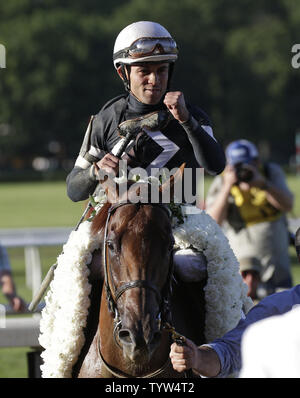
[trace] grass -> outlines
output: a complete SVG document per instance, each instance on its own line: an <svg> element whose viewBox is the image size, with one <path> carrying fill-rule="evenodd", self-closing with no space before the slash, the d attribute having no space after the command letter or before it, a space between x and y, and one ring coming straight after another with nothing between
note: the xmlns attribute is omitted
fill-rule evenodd
<svg viewBox="0 0 300 398"><path fill-rule="evenodd" d="M80 217L83 212L84 206L82 202L76 203L72 202L66 195L66 186L65 182L35 182L31 183L0 183L0 210L1 228L39 227L50 226L48 227L71 226L75 226Z"/></svg>
<svg viewBox="0 0 300 398"><path fill-rule="evenodd" d="M30 350L29 348L21 347L14 348L0 348L0 378L28 378L27 369L27 354Z"/></svg>
<svg viewBox="0 0 300 398"><path fill-rule="evenodd" d="M64 226L69 227L74 227L77 223L84 210L84 203L72 203L66 196L66 187L65 182L36 182L32 183L0 183L0 212L1 228L46 227ZM0 348L0 378L27 378L27 362L26 353L31 350L29 347L19 347L17 348ZM14 278L19 294L28 302L32 299L30 289L26 286L25 275L24 250L21 248L9 248L8 250L13 270ZM63 247L56 246L54 247L41 247L40 250L43 278L49 268L56 260ZM293 212L289 215L292 217L300 217L300 202L297 200L300 196L299 177L288 176L288 185L295 195L295 206ZM294 280L294 284L300 284L300 267L297 261L294 249L290 247L290 254L292 265L292 271ZM205 183L205 192L207 192L212 179L206 176ZM0 291L0 303L5 303L5 299Z"/></svg>
<svg viewBox="0 0 300 398"><path fill-rule="evenodd" d="M51 227L60 226L75 226L84 210L84 205L82 202L76 203L72 202L66 195L66 185L64 181L61 182L44 182L22 183L0 183L0 212L1 228L41 227L47 226ZM295 197L295 203L293 211L287 216L294 217L300 217L300 201L296 199L300 198L300 186L299 182L300 178L296 176L288 176L288 184ZM205 184L204 188L206 193L212 180L211 177L205 177Z"/></svg>

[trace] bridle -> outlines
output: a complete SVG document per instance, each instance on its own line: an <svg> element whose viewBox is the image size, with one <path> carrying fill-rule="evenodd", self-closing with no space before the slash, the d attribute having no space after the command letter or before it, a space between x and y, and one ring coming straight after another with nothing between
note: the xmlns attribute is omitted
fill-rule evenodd
<svg viewBox="0 0 300 398"><path fill-rule="evenodd" d="M130 205L141 206L146 205L157 206L164 211L165 211L169 218L171 218L171 212L169 208L160 203L134 203L127 201L122 201L113 205L109 208L104 230L103 251L104 284L105 284L106 297L109 311L114 314L114 330L113 334L115 343L121 348L117 335L122 326L120 317L117 306L117 302L123 294L126 291L137 287L152 290L155 294L157 299L160 304L160 311L157 317L160 331L164 329L165 323L170 323L170 307L171 283L173 272L173 252L170 253L170 260L167 279L161 293L155 285L146 280L134 280L123 283L116 289L113 282L112 270L108 261L107 251L108 247L108 229L111 218L115 211L122 206ZM104 365L112 374L117 375L113 370L104 360L99 349L99 352ZM166 364L159 370L150 375L143 377L154 377L154 375L159 374L166 368ZM118 377L124 377L120 371L118 371ZM169 358L167 362L169 363Z"/></svg>
<svg viewBox="0 0 300 398"><path fill-rule="evenodd" d="M113 205L109 208L104 231L103 250L104 284L105 282L106 295L109 311L114 313L116 322L120 323L117 307L117 303L124 292L130 289L138 287L152 290L155 294L158 302L162 303L161 310L162 319L166 319L168 308L166 308L168 303L171 286L171 279L173 271L173 256L171 252L167 281L162 290L163 294L161 294L158 288L147 280L135 280L123 283L117 290L113 284L112 270L107 260L108 234L108 228L111 217L117 209L122 206L129 205L141 206L150 204L150 203L134 203L126 201L120 202ZM164 205L159 203L151 204L152 206L158 206L171 218L170 210Z"/></svg>

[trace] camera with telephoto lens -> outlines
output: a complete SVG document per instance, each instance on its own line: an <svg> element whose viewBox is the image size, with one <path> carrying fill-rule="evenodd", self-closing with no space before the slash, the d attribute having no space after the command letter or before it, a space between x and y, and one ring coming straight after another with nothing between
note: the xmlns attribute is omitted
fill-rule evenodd
<svg viewBox="0 0 300 398"><path fill-rule="evenodd" d="M253 171L249 168L248 164L244 163L240 163L235 165L235 170L238 181L239 182L250 182L253 178L254 174Z"/></svg>

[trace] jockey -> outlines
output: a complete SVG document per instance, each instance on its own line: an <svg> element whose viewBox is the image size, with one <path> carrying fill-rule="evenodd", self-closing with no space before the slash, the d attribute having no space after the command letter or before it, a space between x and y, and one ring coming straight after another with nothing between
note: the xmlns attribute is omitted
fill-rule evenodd
<svg viewBox="0 0 300 398"><path fill-rule="evenodd" d="M183 162L192 169L202 167L209 173L213 175L221 173L225 166L225 157L222 148L214 138L211 126L207 117L201 109L187 104L182 91L170 91L169 87L174 65L178 55L177 45L167 30L157 23L142 21L131 24L121 31L115 42L113 56L114 65L125 86L128 93L109 102L102 109L91 121L74 167L67 179L68 196L74 201L87 199L89 194L93 193L98 183L93 163L97 163L98 167L110 172L118 170L119 159L112 155L113 149L120 139L117 127L123 120L132 119L162 109L168 109L174 118L160 133L156 132L149 133L144 131L137 137L133 147L127 150L128 166L136 165L146 168L151 175L151 169L165 167L169 169L180 166Z"/></svg>
<svg viewBox="0 0 300 398"><path fill-rule="evenodd" d="M67 178L67 192L71 200L76 201L84 200L94 193L99 182L97 178L97 169L118 176L120 158L115 156L117 146L121 138L118 131L118 126L126 120L139 118L156 111L166 111L170 117L168 123L157 127L156 131L142 130L126 148L121 160L127 161L128 170L138 167L146 170L148 176L155 176L156 170L178 168L185 162L185 170L189 169L191 173L186 177L194 198L198 181L196 171L200 168L204 168L209 174L214 175L221 173L225 166L225 156L222 148L215 138L208 118L202 109L187 102L182 91L171 91L170 86L175 62L178 56L177 44L168 31L158 23L147 21L140 21L131 24L123 29L116 38L113 53L113 64L125 87L126 93L111 100L101 109L99 113L91 118L78 156L74 166ZM186 250L183 259L190 255L193 263L195 254ZM188 201L183 199L182 203L195 204Z"/></svg>

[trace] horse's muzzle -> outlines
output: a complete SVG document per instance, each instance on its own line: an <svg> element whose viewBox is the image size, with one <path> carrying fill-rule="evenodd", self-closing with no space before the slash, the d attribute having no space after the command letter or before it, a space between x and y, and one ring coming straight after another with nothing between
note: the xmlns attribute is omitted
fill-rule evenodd
<svg viewBox="0 0 300 398"><path fill-rule="evenodd" d="M139 363L144 363L149 362L155 350L159 346L161 335L161 333L158 329L155 333L150 333L147 338L142 332L134 332L129 329L123 328L118 331L118 337L123 349L123 354L129 358L132 361Z"/></svg>

